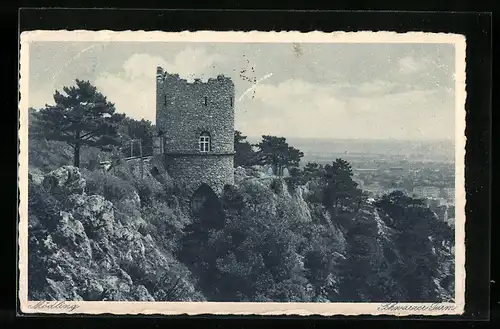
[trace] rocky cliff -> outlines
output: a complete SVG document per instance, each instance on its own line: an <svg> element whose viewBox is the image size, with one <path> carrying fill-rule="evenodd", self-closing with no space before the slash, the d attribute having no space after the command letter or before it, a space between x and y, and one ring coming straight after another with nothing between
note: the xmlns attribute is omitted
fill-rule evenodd
<svg viewBox="0 0 500 329"><path fill-rule="evenodd" d="M100 195L87 195L86 190L86 182L79 169L69 166L64 166L37 180L31 180L29 187L29 283L30 298L45 300L129 300L144 301L176 299L181 300L195 300L201 298L194 290L193 283L187 270L146 230L147 224L141 215L141 201L137 192L133 191L118 202L113 203Z"/></svg>
<svg viewBox="0 0 500 329"><path fill-rule="evenodd" d="M400 205L389 200L384 207L395 214L389 214L373 203L363 202L348 212L333 218L330 211L313 197L319 188L313 184L291 185L287 178L273 176L261 167L235 168L235 185L226 189L220 201L224 210L221 216L222 226L212 227L190 214L188 197L175 187L175 182L164 180L147 165L142 172L134 164L118 166L110 171L80 169L66 165L46 174L35 170L30 171L29 190L29 241L28 280L29 299L36 300L208 301L343 301L404 300L410 296L416 300L451 300L453 293L453 256L447 227L435 226L423 208L415 212L415 227L400 222L396 225ZM406 246L413 239L426 248L418 251ZM409 281L400 275L405 273L415 278Z"/></svg>

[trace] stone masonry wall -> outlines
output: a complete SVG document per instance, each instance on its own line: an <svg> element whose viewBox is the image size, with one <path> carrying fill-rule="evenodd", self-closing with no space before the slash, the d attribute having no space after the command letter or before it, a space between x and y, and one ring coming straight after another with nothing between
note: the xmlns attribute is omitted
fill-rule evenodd
<svg viewBox="0 0 500 329"><path fill-rule="evenodd" d="M206 82L197 81L189 83L175 75L171 75L167 73L164 78L157 81L157 110L156 119L157 129L163 132L166 153L199 153L199 135L205 131L210 132L212 144L212 153L234 153L234 83L228 78L220 76L215 79L210 79Z"/></svg>
<svg viewBox="0 0 500 329"><path fill-rule="evenodd" d="M225 184L234 184L234 85L230 78L220 75L205 82L200 80L190 83L175 74L169 74L165 72L161 68L157 68L157 101L156 125L158 130L163 135L165 158L165 168L175 181L185 185L193 192L203 183L210 186L216 194L220 195ZM211 151L206 153L199 151L199 137L202 132L209 132L211 139Z"/></svg>
<svg viewBox="0 0 500 329"><path fill-rule="evenodd" d="M183 185L185 185L189 192L193 193L197 189L204 183L211 187L219 197L222 193L223 189L226 184L234 185L234 157L230 155L208 156L166 156L166 168L169 173L175 173L175 180Z"/></svg>

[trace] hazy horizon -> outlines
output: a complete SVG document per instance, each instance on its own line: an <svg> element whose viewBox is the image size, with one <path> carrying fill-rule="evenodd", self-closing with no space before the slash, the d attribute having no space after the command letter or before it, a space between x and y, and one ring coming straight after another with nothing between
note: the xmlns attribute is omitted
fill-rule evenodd
<svg viewBox="0 0 500 329"><path fill-rule="evenodd" d="M455 162L455 151L454 140L412 141L413 140L370 139L314 138L298 138L283 136L278 136L286 138L288 144L304 152L304 157L301 162L304 164L310 161L319 162L326 162L318 159L328 159L328 162L339 156L348 159L353 157L357 159L367 158L383 160L389 157L394 158L404 159L412 161L419 160L430 160L440 162ZM251 137L247 136L247 140L251 143L257 143L261 137Z"/></svg>
<svg viewBox="0 0 500 329"><path fill-rule="evenodd" d="M310 137L306 136L296 137L292 135L290 136L284 136L280 135L277 137L286 137L287 141L294 140L308 140L341 141L350 141L361 142L365 141L376 142L399 142L403 143L407 142L424 143L434 143L445 142L454 143L456 139L452 138L441 138L421 140L417 139L405 139L383 138L354 138L332 137ZM244 132L240 131L248 140L256 141L261 139L263 135L267 135L278 136L275 134L271 133L260 135L252 135L254 136L246 135Z"/></svg>

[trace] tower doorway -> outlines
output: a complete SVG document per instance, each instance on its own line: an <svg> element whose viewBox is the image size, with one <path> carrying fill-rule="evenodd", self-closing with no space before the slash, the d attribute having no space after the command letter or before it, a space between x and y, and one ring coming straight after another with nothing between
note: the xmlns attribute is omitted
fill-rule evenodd
<svg viewBox="0 0 500 329"><path fill-rule="evenodd" d="M203 225L212 228L223 228L225 216L222 204L212 188L206 184L202 184L192 195L190 204L193 217L199 219Z"/></svg>

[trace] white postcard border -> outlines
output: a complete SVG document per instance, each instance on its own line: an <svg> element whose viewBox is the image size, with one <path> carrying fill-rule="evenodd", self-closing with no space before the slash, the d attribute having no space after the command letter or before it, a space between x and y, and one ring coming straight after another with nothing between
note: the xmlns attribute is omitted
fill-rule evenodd
<svg viewBox="0 0 500 329"><path fill-rule="evenodd" d="M455 34L418 32L399 33L386 31L376 32L342 32L326 33L317 31L305 33L292 31L272 32L263 32L257 31L243 32L185 31L181 32L139 31L95 31L76 30L74 31L37 31L22 32L20 43L20 81L19 90L21 95L19 105L19 174L18 183L20 195L18 228L19 232L19 297L22 313L74 314L153 314L176 315L218 314L243 315L255 314L262 315L392 315L397 316L463 314L465 304L465 161L465 126L465 93L466 44L464 36ZM28 248L28 125L29 47L30 43L43 41L94 42L199 42L270 43L433 43L446 43L455 45L455 114L455 150L455 185L456 201L455 236L455 303L248 303L196 302L85 302L74 301L52 302L28 301L27 270Z"/></svg>

